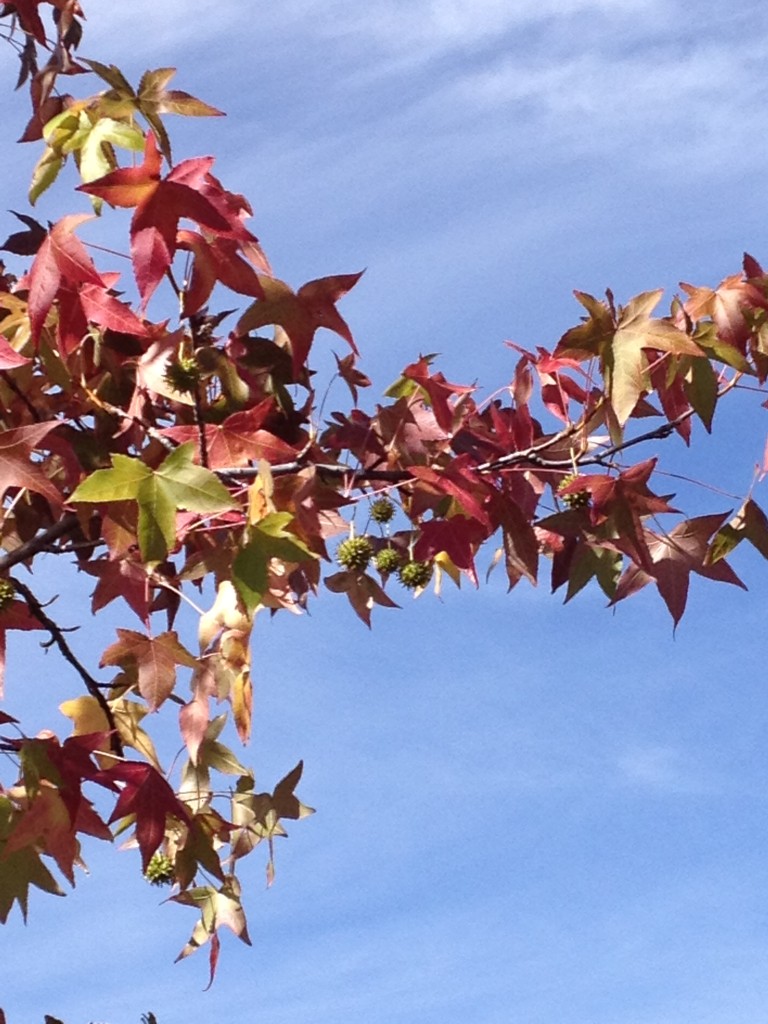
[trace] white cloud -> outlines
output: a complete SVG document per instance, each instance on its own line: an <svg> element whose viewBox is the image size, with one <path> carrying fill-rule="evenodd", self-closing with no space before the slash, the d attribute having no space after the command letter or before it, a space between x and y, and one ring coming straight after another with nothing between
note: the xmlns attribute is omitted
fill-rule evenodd
<svg viewBox="0 0 768 1024"><path fill-rule="evenodd" d="M623 782L634 788L645 789L672 795L697 794L712 793L712 782L706 770L692 765L684 752L671 745L651 745L632 746L619 756L616 767Z"/></svg>
<svg viewBox="0 0 768 1024"><path fill-rule="evenodd" d="M460 0L391 0L363 10L357 4L337 3L336 8L344 17L335 21L335 31L365 36L393 54L418 51L422 60L431 59L455 50L462 50L519 29L555 18L562 21L577 15L584 18L603 15L613 18L622 18L630 14L637 16L658 6L654 0L553 0L525 0L512 5L506 0L483 0L470 4Z"/></svg>

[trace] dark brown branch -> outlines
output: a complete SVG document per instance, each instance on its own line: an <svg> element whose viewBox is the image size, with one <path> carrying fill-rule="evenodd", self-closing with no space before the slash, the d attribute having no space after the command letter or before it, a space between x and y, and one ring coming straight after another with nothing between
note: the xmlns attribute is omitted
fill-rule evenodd
<svg viewBox="0 0 768 1024"><path fill-rule="evenodd" d="M20 400L25 406L36 422L41 422L41 416L39 411L14 381L11 375L6 371L0 371L0 376L4 382L9 388Z"/></svg>
<svg viewBox="0 0 768 1024"><path fill-rule="evenodd" d="M73 513L68 513L50 527L23 543L17 548L0 557L0 574L7 572L10 568L31 558L43 551L49 551L53 541L75 532L79 526L79 518Z"/></svg>
<svg viewBox="0 0 768 1024"><path fill-rule="evenodd" d="M208 447L200 381L198 380L193 389L192 394L194 403L195 421L197 427L200 457L200 463L206 470L209 466ZM188 318L192 338L193 354L197 359L197 353L203 344L200 327L201 323L199 315L193 315Z"/></svg>
<svg viewBox="0 0 768 1024"><path fill-rule="evenodd" d="M613 446L598 454L592 455L586 450L567 458L548 458L546 453L554 448L562 449L563 443L573 432L569 430L552 436L526 449L516 451L476 466L475 470L482 474L490 474L518 466L538 466L554 470L570 469L575 465L602 465L623 450L640 443L669 436L679 424L693 415L693 410L689 410L672 421L666 422L653 430ZM313 468L324 476L354 482L375 482L404 483L414 478L408 470L356 469L344 464L325 464L296 460L289 463L276 464L270 467L273 476L291 475L309 467ZM244 480L254 479L259 473L258 467L231 467L215 470L218 476Z"/></svg>
<svg viewBox="0 0 768 1024"><path fill-rule="evenodd" d="M64 635L64 630L48 616L43 606L31 590L24 583L13 577L12 582L16 591L23 597L33 615L47 631L63 657L74 669L83 681L90 695L95 698L105 715L111 731L110 744L112 751L118 756L123 757L123 750L113 713L106 699L101 691L102 687L88 672L72 651Z"/></svg>
<svg viewBox="0 0 768 1024"><path fill-rule="evenodd" d="M207 469L209 465L206 429L203 412L203 408L199 383L194 388L193 395L196 426L197 425L200 456L200 465Z"/></svg>

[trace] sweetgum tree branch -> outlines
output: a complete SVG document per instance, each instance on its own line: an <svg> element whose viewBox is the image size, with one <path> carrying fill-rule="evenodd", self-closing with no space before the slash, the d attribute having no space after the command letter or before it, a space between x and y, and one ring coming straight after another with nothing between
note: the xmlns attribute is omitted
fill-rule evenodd
<svg viewBox="0 0 768 1024"><path fill-rule="evenodd" d="M79 527L80 522L77 515L73 513L67 513L59 520L12 551L0 557L0 576L14 566L30 559L44 551L49 551L53 542L76 532Z"/></svg>
<svg viewBox="0 0 768 1024"><path fill-rule="evenodd" d="M59 650L64 659L71 665L83 681L88 692L98 703L106 717L110 728L110 745L113 752L119 756L123 757L123 750L113 713L101 690L101 685L90 674L73 652L67 641L63 630L46 612L42 604L27 585L15 578L11 578L14 588L24 599L33 615L49 633L53 642Z"/></svg>
<svg viewBox="0 0 768 1024"><path fill-rule="evenodd" d="M652 430L609 447L598 454L590 454L589 449L565 458L547 457L546 452L563 447L563 442L575 432L570 428L529 447L479 464L474 469L480 474L492 474L515 466L530 465L553 469L569 469L574 466L605 465L616 455L631 447L654 440L661 440L671 435L679 425L694 415L696 410L689 409L674 419L661 424ZM307 460L295 460L290 462L271 465L270 470L274 477L291 475L307 468L313 468L327 478L348 480L353 483L378 482L401 483L414 479L413 474L408 470L360 469L344 464L317 463ZM259 474L259 467L226 467L215 470L218 477L236 480L254 480Z"/></svg>

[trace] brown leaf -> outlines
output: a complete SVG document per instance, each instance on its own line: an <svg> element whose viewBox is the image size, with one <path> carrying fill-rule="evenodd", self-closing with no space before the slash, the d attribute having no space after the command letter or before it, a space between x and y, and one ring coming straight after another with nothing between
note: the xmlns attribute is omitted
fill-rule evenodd
<svg viewBox="0 0 768 1024"><path fill-rule="evenodd" d="M123 667L136 667L139 690L152 711L156 711L173 691L176 681L176 665L197 668L199 661L179 643L176 631L166 632L155 638L130 630L117 628L118 641L105 650L100 661L100 666L115 665Z"/></svg>

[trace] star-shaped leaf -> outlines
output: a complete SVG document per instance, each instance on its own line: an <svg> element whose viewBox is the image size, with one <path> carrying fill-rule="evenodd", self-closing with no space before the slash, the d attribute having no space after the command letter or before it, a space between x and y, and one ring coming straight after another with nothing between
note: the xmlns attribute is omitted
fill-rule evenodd
<svg viewBox="0 0 768 1024"><path fill-rule="evenodd" d="M180 509L201 514L214 514L239 507L212 471L193 464L194 443L186 443L171 452L155 471L138 459L116 454L112 458L112 469L96 470L80 484L69 499L71 503L91 502L95 503L136 500L139 508L138 534L142 559L148 563L162 562L176 541L176 511Z"/></svg>
<svg viewBox="0 0 768 1024"><path fill-rule="evenodd" d="M168 163L172 163L170 140L159 115L165 113L193 116L224 116L221 111L183 91L168 89L168 84L177 71L173 68L161 68L145 72L141 79L138 90L134 90L119 70L113 66L108 66L92 60L82 61L111 86L111 92L105 96L106 109L122 116L138 113L144 117L157 137L162 152Z"/></svg>
<svg viewBox="0 0 768 1024"><path fill-rule="evenodd" d="M441 552L446 552L455 566L464 572L475 586L478 582L474 562L474 555L487 534L487 530L478 522L465 516L458 515L445 520L433 519L423 524L413 551L414 558L418 561L429 561Z"/></svg>
<svg viewBox="0 0 768 1024"><path fill-rule="evenodd" d="M179 641L175 631L168 631L154 638L135 631L117 628L118 641L105 650L100 661L100 667L108 666L136 667L139 690L152 711L157 710L173 691L176 680L176 666L181 665L192 668L198 668L198 661Z"/></svg>
<svg viewBox="0 0 768 1024"><path fill-rule="evenodd" d="M371 613L374 605L392 608L399 607L386 593L377 581L366 573L354 571L344 571L333 574L325 579L326 586L334 593L345 593L357 616L370 628L371 624Z"/></svg>
<svg viewBox="0 0 768 1024"><path fill-rule="evenodd" d="M123 762L100 774L99 778L113 783L120 782L124 785L109 821L113 823L132 814L136 822L136 838L142 857L142 869L146 870L153 853L158 849L165 835L167 816L189 825L192 821L187 808L175 795L167 780L149 764L137 762Z"/></svg>
<svg viewBox="0 0 768 1024"><path fill-rule="evenodd" d="M270 397L252 408L231 414L220 424L204 424L209 467L214 470L243 466L262 459L270 463L289 462L296 457L296 451L291 446L261 427L267 416L274 408L274 402ZM184 425L165 429L162 433L177 442L195 442L199 446L199 429L197 425Z"/></svg>
<svg viewBox="0 0 768 1024"><path fill-rule="evenodd" d="M7 850L7 839L11 835L16 813L8 797L0 794L0 923L5 923L14 903L18 902L24 921L27 917L29 886L33 885L42 890L55 895L65 895L50 872L40 859L40 853L33 847L27 847L13 851Z"/></svg>
<svg viewBox="0 0 768 1024"><path fill-rule="evenodd" d="M296 293L285 283L275 278L259 277L265 297L253 303L242 316L237 326L237 333L242 335L266 325L279 325L284 329L290 341L294 376L298 376L305 364L317 329L323 327L339 334L356 353L356 346L349 327L339 313L335 304L359 281L361 273L331 276L311 281L301 287Z"/></svg>
<svg viewBox="0 0 768 1024"><path fill-rule="evenodd" d="M195 927L189 940L177 958L177 961L189 956L207 942L211 941L209 988L214 978L219 955L220 941L217 934L219 928L226 926L245 944L251 945L245 915L240 898L240 890L237 882L232 875L224 885L217 889L211 886L198 887L186 890L172 897L172 901L185 905L197 907L200 911L201 916Z"/></svg>
<svg viewBox="0 0 768 1024"><path fill-rule="evenodd" d="M171 263L177 247L177 230L180 218L189 218L213 232L229 235L239 224L226 217L202 190L213 161L210 157L184 162L171 170L166 178L161 178L162 159L154 134L149 132L146 138L143 163L137 167L118 169L93 182L80 186L79 190L100 198L115 207L135 208L130 230L132 262L143 305L148 302Z"/></svg>
<svg viewBox="0 0 768 1024"><path fill-rule="evenodd" d="M55 300L62 284L77 288L85 284L91 284L103 290L106 284L96 269L85 248L75 234L75 227L89 219L90 215L66 215L53 226L40 246L28 277L28 307L32 338L37 341L49 311Z"/></svg>
<svg viewBox="0 0 768 1024"><path fill-rule="evenodd" d="M728 583L746 589L743 583L723 558L710 565L707 560L711 537L723 523L726 515L707 515L681 522L667 534L661 535L646 531L646 544L651 557L651 565L648 569L632 565L622 576L611 604L614 604L636 592L649 582L654 581L677 627L686 607L690 576L692 572L710 579Z"/></svg>
<svg viewBox="0 0 768 1024"><path fill-rule="evenodd" d="M314 560L317 556L310 551L302 540L289 529L294 517L289 512L274 512L265 516L248 529L248 542L237 554L232 567L234 584L248 612L252 612L263 600L268 586L270 559L276 558L288 563Z"/></svg>

